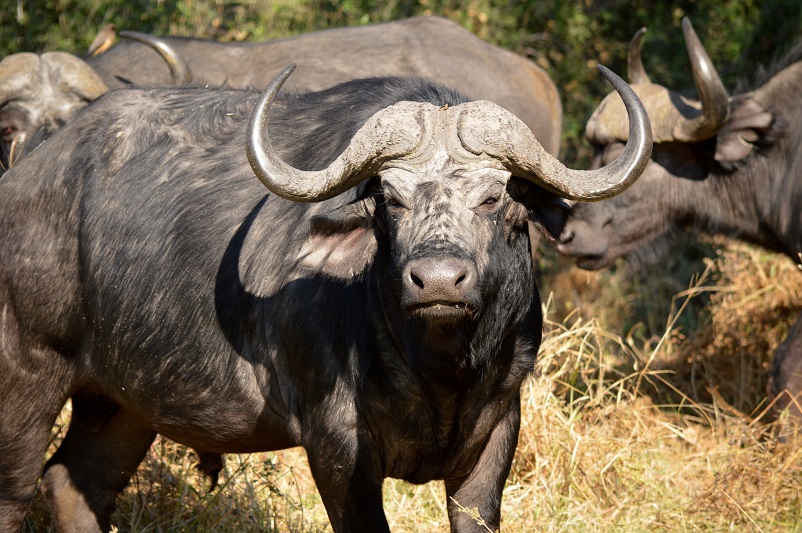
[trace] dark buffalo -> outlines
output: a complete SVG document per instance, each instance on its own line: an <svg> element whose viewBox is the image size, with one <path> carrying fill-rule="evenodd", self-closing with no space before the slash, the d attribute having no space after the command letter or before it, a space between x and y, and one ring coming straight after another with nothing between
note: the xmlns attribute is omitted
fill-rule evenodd
<svg viewBox="0 0 802 533"><path fill-rule="evenodd" d="M66 53L16 54L5 58L0 66L0 174L109 88L129 84L148 87L187 83L190 71L198 82L240 88L263 88L289 61L303 64L293 80L294 88L317 91L352 79L388 75L416 75L430 78L479 99L490 100L513 112L527 124L550 154L556 155L559 149L562 119L562 108L556 87L545 72L527 59L484 42L454 22L438 17L421 17L381 24L329 30L262 43L226 43L197 39L153 36L129 31L120 32L127 40L99 55L83 60Z"/></svg>
<svg viewBox="0 0 802 533"><path fill-rule="evenodd" d="M526 58L486 43L456 23L440 17L417 17L386 23L333 29L259 43L226 43L182 37L159 37L185 59L195 80L212 85L226 84L230 87L263 89L289 62L300 65L290 82L297 89L318 91L352 79L379 76L411 75L425 77L463 92L472 98L489 100L512 112L528 126L550 154L556 155L559 149L562 119L562 108L556 87L544 71ZM101 75L111 76L124 72L127 79L139 86L164 86L170 82L168 69L153 51L135 42L122 42L97 58L93 65Z"/></svg>
<svg viewBox="0 0 802 533"><path fill-rule="evenodd" d="M118 72L108 74L96 72L93 65L98 59L91 57L85 61L71 54L60 52L50 52L42 54L24 53L13 54L0 61L0 176L26 154L55 132L98 97L108 91L109 86L123 83L114 76L130 73L130 69L121 68ZM154 55L154 61L163 63L167 74L165 84L189 82L189 73L183 60L164 43L142 34L130 34L129 39L135 39L147 48L158 51Z"/></svg>
<svg viewBox="0 0 802 533"><path fill-rule="evenodd" d="M648 116L627 85L610 75L628 103L633 139L619 160L601 171L570 171L543 150L530 130L509 112L487 101L473 101L420 78L378 78L353 81L318 93L275 94L290 72L288 68L264 93L197 88L123 89L105 95L0 180L0 447L0 531L18 530L39 478L60 529L107 530L116 494L125 486L157 433L211 454L305 446L314 477L335 531L388 531L380 490L385 476L417 483L444 478L453 531L485 531L456 506L476 507L492 529L499 526L501 493L518 440L521 382L532 369L541 335L542 316L533 278L527 232L532 225L552 237L560 234L568 209L562 198L594 201L621 191L637 177L650 156ZM55 416L69 397L74 399L73 418L65 439L42 470L42 462Z"/></svg>
<svg viewBox="0 0 802 533"><path fill-rule="evenodd" d="M591 269L604 267L620 256L655 255L671 234L687 229L736 237L783 254L798 262L802 247L802 135L802 46L798 46L769 72L761 72L755 89L730 97L688 20L684 19L683 28L700 101L691 100L650 82L641 64L639 49L642 31L637 34L630 49L630 82L651 116L655 144L650 163L640 180L624 194L601 203L579 205L562 238L561 251L577 257L579 266ZM780 408L793 404L794 415L802 416L797 399L802 390L802 340L802 325L799 321L775 356L771 373L770 395L779 397ZM595 166L605 165L620 153L629 128L614 115L623 107L615 95L609 95L596 110L587 125L587 136L596 148Z"/></svg>

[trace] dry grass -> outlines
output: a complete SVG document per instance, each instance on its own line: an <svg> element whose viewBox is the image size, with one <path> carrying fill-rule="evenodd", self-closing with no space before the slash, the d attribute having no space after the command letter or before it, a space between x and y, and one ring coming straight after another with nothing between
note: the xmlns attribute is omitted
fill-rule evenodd
<svg viewBox="0 0 802 533"><path fill-rule="evenodd" d="M732 245L707 262L706 270L663 310L664 333L657 335L614 334L609 322L602 327L599 318L585 319L576 309L566 317L547 321L537 374L524 384L521 438L504 495L503 528L507 531L802 531L802 438L774 439L772 423L765 414L766 368L772 352L786 333L790 320L802 306L802 279L795 264L742 245ZM117 531L322 531L330 529L302 450L228 457L220 488L207 495L207 481L194 470L195 457L183 447L159 438L119 503L114 521ZM389 479L384 487L385 507L393 532L448 531L444 492L440 482L417 486ZM38 499L26 528L34 532L46 529L50 518ZM692 320L702 325L695 331L681 325L684 313L700 314ZM588 274L618 287L625 287L623 280ZM585 314L596 315L612 306L606 302ZM557 295L544 307L554 316L554 301L566 296ZM594 284L593 278L583 277L582 284Z"/></svg>

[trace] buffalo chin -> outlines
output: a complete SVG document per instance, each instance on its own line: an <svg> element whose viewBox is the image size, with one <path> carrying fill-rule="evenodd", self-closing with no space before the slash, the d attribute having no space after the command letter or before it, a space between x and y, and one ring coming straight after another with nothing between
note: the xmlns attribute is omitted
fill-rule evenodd
<svg viewBox="0 0 802 533"><path fill-rule="evenodd" d="M451 302L414 306L410 311L411 325L416 332L414 336L422 341L422 345L429 354L438 354L435 361L431 359L427 365L432 370L431 363L436 367L446 365L442 368L446 375L453 377L456 366L464 364L466 355L470 352L470 344L475 328L473 320L476 316L476 312L465 303L455 303Z"/></svg>
<svg viewBox="0 0 802 533"><path fill-rule="evenodd" d="M611 257L605 254L606 255L595 255L581 256L576 259L576 265L583 270L596 271L607 267L614 261Z"/></svg>

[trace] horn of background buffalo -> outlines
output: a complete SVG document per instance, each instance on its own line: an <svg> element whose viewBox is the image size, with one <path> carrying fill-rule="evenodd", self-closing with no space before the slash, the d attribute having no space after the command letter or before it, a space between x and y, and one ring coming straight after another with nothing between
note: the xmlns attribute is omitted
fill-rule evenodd
<svg viewBox="0 0 802 533"><path fill-rule="evenodd" d="M31 53L24 53L13 54L6 57L0 62L0 107L10 101L19 98L20 93L29 90L28 86L19 82L23 75L29 75L38 69L41 61L38 55Z"/></svg>
<svg viewBox="0 0 802 533"><path fill-rule="evenodd" d="M689 19L684 16L682 23L686 46L690 60L694 79L702 106L702 114L694 119L682 122L677 126L682 130L676 132L678 139L688 141L699 141L710 138L717 133L727 120L729 109L729 95L702 44L693 28Z"/></svg>
<svg viewBox="0 0 802 533"><path fill-rule="evenodd" d="M191 75L189 67L181 55L173 48L163 40L155 36L138 32L125 30L121 32L120 36L124 38L142 43L154 49L163 57L170 67L173 83L177 85L183 85L191 82Z"/></svg>
<svg viewBox="0 0 802 533"><path fill-rule="evenodd" d="M0 62L0 106L12 100L32 98L32 95L39 95L43 89L38 85L43 82L39 75L43 69L58 71L69 89L88 101L92 101L108 91L107 86L93 68L81 59L65 52L47 52L41 55L30 53L20 53L9 55Z"/></svg>
<svg viewBox="0 0 802 533"><path fill-rule="evenodd" d="M60 83L66 85L71 91L87 101L93 101L108 92L108 87L98 73L87 63L81 58L65 52L45 52L40 56L44 67L50 70L56 65L61 77ZM43 89L36 87L37 94Z"/></svg>
<svg viewBox="0 0 802 533"><path fill-rule="evenodd" d="M519 126L521 134L516 135L515 154L504 154L505 164L514 174L546 188L567 199L586 202L604 200L622 192L637 180L649 162L652 149L652 130L647 112L635 92L620 78L604 66L596 66L614 87L622 99L628 114L629 133L626 147L616 160L602 168L594 170L574 170L566 167L542 148L528 128L520 122Z"/></svg>
<svg viewBox="0 0 802 533"><path fill-rule="evenodd" d="M646 73L643 65L640 51L642 38L647 31L647 27L641 27L636 33L631 40L628 52L627 64L628 74L628 82L631 84L647 84L652 82Z"/></svg>

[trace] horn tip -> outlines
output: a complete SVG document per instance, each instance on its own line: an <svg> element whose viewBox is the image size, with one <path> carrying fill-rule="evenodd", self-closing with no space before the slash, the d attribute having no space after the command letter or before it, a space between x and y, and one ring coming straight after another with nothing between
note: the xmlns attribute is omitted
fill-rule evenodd
<svg viewBox="0 0 802 533"><path fill-rule="evenodd" d="M605 77L613 83L613 79L618 77L618 76L605 66L601 64L597 64L596 67Z"/></svg>
<svg viewBox="0 0 802 533"><path fill-rule="evenodd" d="M693 27L689 17L685 15L682 19L682 27L683 31L687 36L690 32L691 33L695 34L695 31Z"/></svg>
<svg viewBox="0 0 802 533"><path fill-rule="evenodd" d="M643 27L639 28L633 36L630 42L629 55L634 55L639 57L639 51L641 46L641 42L643 37L647 31L647 29L644 25Z"/></svg>
<svg viewBox="0 0 802 533"><path fill-rule="evenodd" d="M616 74L611 70L602 64L598 64L596 68L602 73L605 77L614 87L618 91L625 90L629 89L629 85L625 82Z"/></svg>

